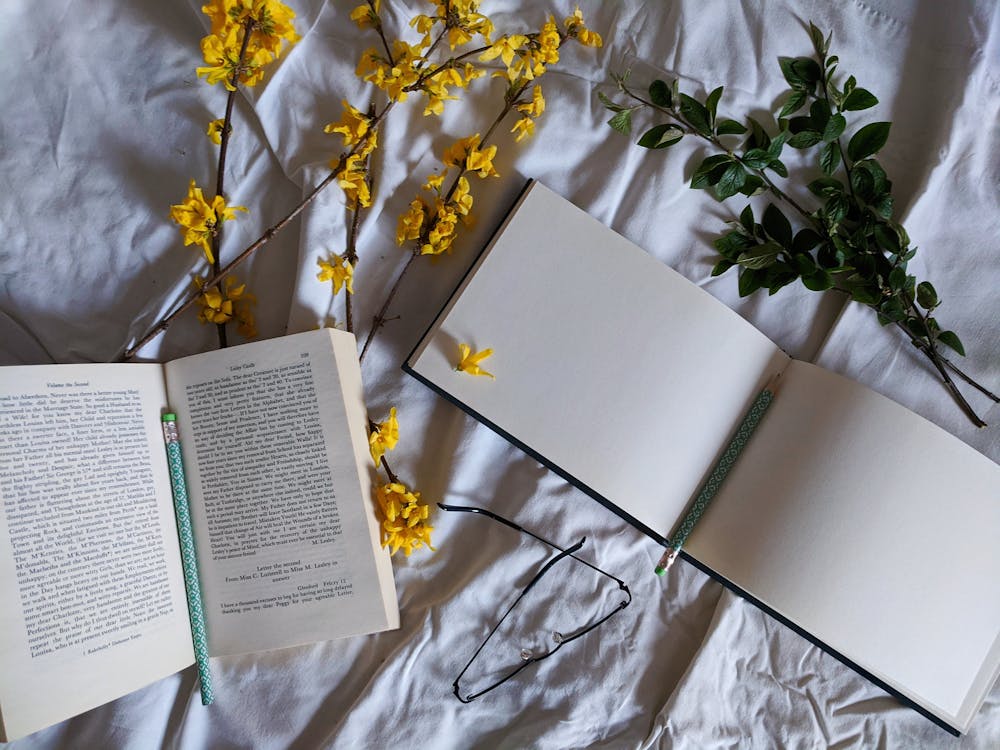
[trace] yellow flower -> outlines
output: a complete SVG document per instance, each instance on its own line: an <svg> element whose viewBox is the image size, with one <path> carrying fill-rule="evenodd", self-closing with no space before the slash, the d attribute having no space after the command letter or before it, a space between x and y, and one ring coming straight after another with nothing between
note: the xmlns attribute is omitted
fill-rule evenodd
<svg viewBox="0 0 1000 750"><path fill-rule="evenodd" d="M428 176L428 177L422 188L429 191L440 192L444 178L444 173L439 173L435 172Z"/></svg>
<svg viewBox="0 0 1000 750"><path fill-rule="evenodd" d="M478 57L482 61L489 61L494 59L499 56L505 65L510 68L513 59L519 48L527 44L528 38L523 35L515 34L500 39Z"/></svg>
<svg viewBox="0 0 1000 750"><path fill-rule="evenodd" d="M295 43L299 38L291 22L295 15L290 8L277 0L211 0L201 9L212 21L212 33L202 39L201 48L207 66L198 68L196 72L211 84L223 82L227 89L234 90L233 77L238 73L240 81L249 86L255 85L264 77L263 67L278 57L286 43ZM252 28L241 65L240 54L248 21Z"/></svg>
<svg viewBox="0 0 1000 750"><path fill-rule="evenodd" d="M514 126L511 130L512 133L517 133L515 140L516 142L520 142L525 138L534 134L534 121L529 118L522 118L516 122Z"/></svg>
<svg viewBox="0 0 1000 750"><path fill-rule="evenodd" d="M426 217L426 205L418 198L411 202L410 207L407 211L399 217L397 227L396 240L398 245L402 245L407 240L414 240L418 239Z"/></svg>
<svg viewBox="0 0 1000 750"><path fill-rule="evenodd" d="M363 158L360 154L352 154L346 160L344 166L337 177L338 184L343 190L350 204L355 208L359 205L363 207L369 207L371 203L370 189L366 178L367 170Z"/></svg>
<svg viewBox="0 0 1000 750"><path fill-rule="evenodd" d="M473 198L470 193L470 184L466 178L462 175L459 179L454 193L452 197L452 201L456 212L464 217L469 215L473 204Z"/></svg>
<svg viewBox="0 0 1000 750"><path fill-rule="evenodd" d="M220 118L211 121L208 126L207 134L213 143L217 145L221 145L221 139L224 122L224 119Z"/></svg>
<svg viewBox="0 0 1000 750"><path fill-rule="evenodd" d="M255 296L246 292L246 284L241 284L232 276L226 276L223 291L214 286L205 290L196 300L199 307L199 319L202 323L225 324L235 317L240 321L239 332L249 338L257 335L250 306L256 302ZM203 289L205 280L197 276L194 281L196 288Z"/></svg>
<svg viewBox="0 0 1000 750"><path fill-rule="evenodd" d="M372 117L355 108L347 100L342 100L344 111L341 121L327 124L324 128L324 132L341 134L346 146L350 147L360 144L359 148L355 149L355 153L362 157L368 156L377 146L377 131L371 128Z"/></svg>
<svg viewBox="0 0 1000 750"><path fill-rule="evenodd" d="M538 117L544 112L545 106L545 101L543 97L540 85L536 84L533 88L532 97L532 102L517 105L517 110L529 117Z"/></svg>
<svg viewBox="0 0 1000 750"><path fill-rule="evenodd" d="M478 352L472 352L471 347L461 342L459 345L460 356L460 360L455 369L472 375L487 376L495 380L495 376L479 367L478 363L487 358L493 354L493 350L488 348Z"/></svg>
<svg viewBox="0 0 1000 750"><path fill-rule="evenodd" d="M480 137L478 133L471 136L457 141L447 148L442 157L442 161L448 166L459 166L466 170L477 172L480 177L499 176L491 163L497 151L497 146L490 146L482 150L479 149Z"/></svg>
<svg viewBox="0 0 1000 750"><path fill-rule="evenodd" d="M377 467L385 453L394 449L398 441L399 431L395 406L390 411L389 419L376 425L369 435L369 447L374 462Z"/></svg>
<svg viewBox="0 0 1000 750"><path fill-rule="evenodd" d="M380 520L381 543L383 547L391 547L390 554L394 554L401 548L408 557L413 550L425 546L432 551L434 550L430 543L430 533L434 528L427 523L430 508L420 501L420 494L409 490L406 486L400 483L387 483L376 488L376 497Z"/></svg>
<svg viewBox="0 0 1000 750"><path fill-rule="evenodd" d="M455 238L455 233L457 226L458 217L456 212L450 204L445 204L443 200L438 198L435 216L427 236L427 241L421 247L421 254L429 254L438 255L446 252L450 252L451 246Z"/></svg>
<svg viewBox="0 0 1000 750"><path fill-rule="evenodd" d="M586 28L586 26L580 8L576 7L574 15L566 18L564 22L568 36L575 37L582 45L599 48L603 46L603 41L600 35Z"/></svg>
<svg viewBox="0 0 1000 750"><path fill-rule="evenodd" d="M374 7L374 12L371 6L366 3L355 8L350 15L351 20L355 21L359 28L365 28L369 26L374 26L377 19L377 14L379 10L380 0L375 0Z"/></svg>
<svg viewBox="0 0 1000 750"><path fill-rule="evenodd" d="M408 24L422 34L427 34L433 27L435 19L426 15L420 14L413 17Z"/></svg>
<svg viewBox="0 0 1000 750"><path fill-rule="evenodd" d="M541 62L548 64L553 64L559 62L559 55L558 50L562 42L562 38L559 33L554 17L550 16L548 21L544 24L536 40L538 47L538 51Z"/></svg>
<svg viewBox="0 0 1000 750"><path fill-rule="evenodd" d="M466 168L470 171L477 172L482 179L489 176L499 176L494 167L492 161L495 156L497 148L494 144L481 151L475 148L469 151L466 161Z"/></svg>
<svg viewBox="0 0 1000 750"><path fill-rule="evenodd" d="M348 293L354 294L353 283L354 266L340 255L331 253L332 262L321 259L317 259L320 270L316 277L320 282L331 281L334 295L338 293L342 287L346 287Z"/></svg>
<svg viewBox="0 0 1000 750"><path fill-rule="evenodd" d="M236 210L247 212L247 208L240 206L228 206L222 196L215 196L211 204L206 201L201 189L197 187L195 181L191 179L187 197L182 203L171 206L170 217L181 227L185 246L196 244L202 248L208 261L212 263L214 259L211 247L211 241L222 221L234 219Z"/></svg>

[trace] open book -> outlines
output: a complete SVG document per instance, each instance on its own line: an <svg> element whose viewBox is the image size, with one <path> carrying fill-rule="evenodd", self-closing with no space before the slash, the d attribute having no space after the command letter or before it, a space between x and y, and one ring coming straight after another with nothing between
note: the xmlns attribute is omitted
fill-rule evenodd
<svg viewBox="0 0 1000 750"><path fill-rule="evenodd" d="M781 373L777 395L715 499L687 541L683 556L953 733L966 730L1000 670L1000 467L953 436L868 388L810 364L794 360L722 303L540 184L532 183L406 362L405 369L662 544L716 463L753 400L773 375ZM459 343L496 350L487 364L496 381L455 372Z"/></svg>
<svg viewBox="0 0 1000 750"><path fill-rule="evenodd" d="M161 419L168 406L177 416L188 483L210 655L219 656L284 647L399 627L399 618L390 561L379 545L378 523L373 512L362 386L354 336L328 329L181 358L167 364L94 364L0 368L0 595L0 708L4 740L22 736L116 698L195 663Z"/></svg>

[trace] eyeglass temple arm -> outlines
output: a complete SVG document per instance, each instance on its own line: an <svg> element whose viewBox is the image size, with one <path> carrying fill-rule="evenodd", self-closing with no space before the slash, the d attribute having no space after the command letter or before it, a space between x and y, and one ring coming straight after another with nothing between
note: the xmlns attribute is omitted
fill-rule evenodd
<svg viewBox="0 0 1000 750"><path fill-rule="evenodd" d="M486 516L517 531L524 533L554 549L565 552L564 548L501 516L486 509L474 506L455 505L438 502L438 507L446 511L475 513ZM626 593L628 599L624 606L631 602L632 596L628 587L622 580L587 561L570 554L574 559L601 574L610 578L618 583L620 589Z"/></svg>

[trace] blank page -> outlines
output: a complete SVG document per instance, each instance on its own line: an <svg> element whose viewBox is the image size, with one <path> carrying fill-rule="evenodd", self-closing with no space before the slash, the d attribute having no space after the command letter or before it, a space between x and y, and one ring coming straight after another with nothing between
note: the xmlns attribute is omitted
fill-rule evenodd
<svg viewBox="0 0 1000 750"><path fill-rule="evenodd" d="M861 385L810 364L793 361L786 370L772 406L685 548L691 555L933 713L949 715L957 726L967 725L996 676L1000 655L1000 467L961 441L903 407Z"/></svg>
<svg viewBox="0 0 1000 750"><path fill-rule="evenodd" d="M715 460L721 444L770 375L781 370L789 360L771 341L719 301L536 181L529 186L511 215L407 363L410 371L591 494L612 503L654 535L664 537ZM456 372L460 343L496 350L481 366L495 374L496 380Z"/></svg>

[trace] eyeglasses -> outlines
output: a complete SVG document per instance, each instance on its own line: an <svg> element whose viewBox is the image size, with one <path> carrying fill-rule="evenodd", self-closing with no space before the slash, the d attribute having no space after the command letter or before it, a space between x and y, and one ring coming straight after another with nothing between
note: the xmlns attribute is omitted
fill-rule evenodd
<svg viewBox="0 0 1000 750"><path fill-rule="evenodd" d="M487 636L478 647L453 683L454 694L462 703L468 703L500 686L529 667L552 656L566 645L575 641L600 626L631 603L632 596L627 585L621 580L574 554L583 547L586 537L568 548L564 548L540 536L497 514L482 508L438 503L438 507L446 511L467 512L484 516L531 537L559 552L544 564L523 589L492 628ZM528 649L522 649L520 653L521 663L489 686L463 697L460 685L462 679L507 618L543 577L557 565L565 560L573 560L616 582L620 591L627 597L610 611L589 623L568 633L553 632L552 636L555 646L541 653Z"/></svg>

